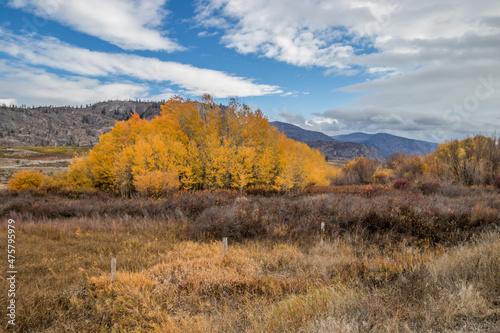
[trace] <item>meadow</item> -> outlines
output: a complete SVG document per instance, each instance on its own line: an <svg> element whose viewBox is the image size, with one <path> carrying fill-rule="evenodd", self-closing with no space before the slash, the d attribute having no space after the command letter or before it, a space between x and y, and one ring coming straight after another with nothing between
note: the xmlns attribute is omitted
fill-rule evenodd
<svg viewBox="0 0 500 333"><path fill-rule="evenodd" d="M500 330L500 236L498 232L500 209L500 192L492 186L464 186L445 184L430 191L417 185L398 189L381 185L312 187L304 191L281 194L263 192L240 195L238 191L213 191L181 192L163 199L121 198L95 190L68 190L51 193L36 190L1 193L0 214L5 222L9 218L16 220L18 286L16 327L12 328L3 319L1 329L19 332L492 332ZM117 274L114 283L110 283L110 261L117 258ZM326 224L326 243L320 246L320 223ZM229 237L229 248L226 258L222 254L222 237ZM0 303L7 304L6 282L3 278ZM0 251L6 253L7 241L3 236ZM6 319L6 307L1 307L0 316ZM2 234L6 235L6 223L1 223Z"/></svg>

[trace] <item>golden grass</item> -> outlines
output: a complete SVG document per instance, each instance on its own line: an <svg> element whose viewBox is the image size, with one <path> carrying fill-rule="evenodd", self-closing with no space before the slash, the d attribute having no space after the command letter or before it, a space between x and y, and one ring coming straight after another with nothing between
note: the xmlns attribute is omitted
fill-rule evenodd
<svg viewBox="0 0 500 333"><path fill-rule="evenodd" d="M347 235L331 240L321 248L313 238L305 242L272 242L268 240L229 242L228 256L223 260L221 241L193 242L186 237L190 230L185 221L154 221L138 219L125 223L117 218L94 223L74 218L29 222L17 230L19 276L17 332L229 332L379 332L464 331L487 332L495 328L500 317L500 237L496 234L479 237L472 242L450 248L409 246L406 242L382 244ZM116 258L118 271L115 283L110 283L110 258ZM6 293L1 293L0 300L5 305ZM6 245L2 242L0 249L4 254ZM5 310L0 308L0 316L5 317Z"/></svg>
<svg viewBox="0 0 500 333"><path fill-rule="evenodd" d="M70 158L78 154L82 154L87 152L91 149L87 147L28 147L20 146L18 147L0 147L0 157L13 158L21 158L26 157L21 154L17 154L10 152L6 150L8 148L31 151L45 155L54 155L62 157Z"/></svg>
<svg viewBox="0 0 500 333"><path fill-rule="evenodd" d="M76 154L80 154L88 152L91 149L88 147L11 147L15 149L20 149L33 151L45 154L63 155L68 156L70 157L75 155Z"/></svg>

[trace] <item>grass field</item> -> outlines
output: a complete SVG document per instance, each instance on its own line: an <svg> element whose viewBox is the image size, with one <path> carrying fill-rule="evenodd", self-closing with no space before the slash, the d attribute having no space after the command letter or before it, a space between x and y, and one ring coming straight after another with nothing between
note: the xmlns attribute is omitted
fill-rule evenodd
<svg viewBox="0 0 500 333"><path fill-rule="evenodd" d="M0 158L24 158L28 157L53 156L63 158L63 157L70 158L77 154L81 154L89 151L91 148L83 147L0 147ZM30 154L31 152L36 154Z"/></svg>
<svg viewBox="0 0 500 333"><path fill-rule="evenodd" d="M184 193L165 200L118 199L96 192L51 195L4 193L0 207L4 222L1 229L5 235L7 218L16 219L17 262L18 278L16 332L399 332L492 332L500 330L500 276L499 193L491 189L448 188L437 194L427 195L410 191L383 190L367 197L362 187L345 187L330 193L271 197L249 196L243 198L232 192ZM327 240L325 246L319 246L319 224L322 220L327 222ZM110 258L116 258L118 271L115 283L110 283ZM221 235L229 236L229 254L223 259ZM6 305L7 295L4 287L0 300ZM6 307L1 307L0 316L6 319ZM6 236L0 250L6 254ZM4 319L1 327L11 330Z"/></svg>

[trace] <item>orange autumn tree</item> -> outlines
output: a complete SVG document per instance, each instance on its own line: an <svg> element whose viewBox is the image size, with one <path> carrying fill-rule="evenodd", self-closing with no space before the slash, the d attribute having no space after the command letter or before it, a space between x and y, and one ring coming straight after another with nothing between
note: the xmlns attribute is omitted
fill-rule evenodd
<svg viewBox="0 0 500 333"><path fill-rule="evenodd" d="M100 141L86 157L81 157L73 162L70 171L92 183L94 187L115 191L127 196L133 193L140 193L147 195L159 196L177 189L195 190L210 189L236 189L242 192L246 189L256 187L274 190L288 190L313 185L328 185L329 166L322 155L304 144L290 139L271 126L260 110L253 111L248 107L232 100L229 106L220 106L214 103L209 95L205 95L201 102L186 100L179 97L172 98L161 107L161 114L150 120L141 119L136 113L127 121L117 122L113 129L100 137Z"/></svg>

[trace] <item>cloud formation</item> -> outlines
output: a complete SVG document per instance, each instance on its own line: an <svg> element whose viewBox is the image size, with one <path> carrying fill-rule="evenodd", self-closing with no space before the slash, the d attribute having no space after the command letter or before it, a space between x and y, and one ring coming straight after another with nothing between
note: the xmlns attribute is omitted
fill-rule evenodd
<svg viewBox="0 0 500 333"><path fill-rule="evenodd" d="M92 79L79 76L70 76L62 77L37 68L14 63L10 61L0 60L0 72L2 75L0 82L1 97L11 97L5 101L14 101L11 103L5 103L17 105L17 101L22 101L23 104L30 105L75 105L91 103L98 101L113 99L134 99L148 96L147 90L147 86L128 82L114 83L103 83L96 79ZM0 99L1 106L3 99Z"/></svg>
<svg viewBox="0 0 500 333"><path fill-rule="evenodd" d="M324 68L326 75L347 76L357 75L366 78L365 82L344 87L341 91L355 93L362 96L342 108L334 107L325 112L316 112L308 122L310 126L348 131L385 131L416 136L423 139L438 141L479 133L490 133L500 126L498 107L500 103L500 39L500 7L495 0L462 1L446 0L431 1L403 0L374 1L370 0L323 0L311 1L289 0L201 0L198 4L197 21L202 25L222 32L221 43L243 54L249 53L299 66ZM293 115L282 115L286 119L294 119ZM329 123L320 119L334 121Z"/></svg>
<svg viewBox="0 0 500 333"><path fill-rule="evenodd" d="M167 37L164 32L158 30L167 16L168 12L164 7L167 0L87 0L83 1L79 0L11 0L7 3L12 7L29 12L45 19L52 20L78 31L101 39L126 50L160 50L170 52L185 49L175 41Z"/></svg>
<svg viewBox="0 0 500 333"><path fill-rule="evenodd" d="M64 43L57 39L48 37L40 38L21 36L10 33L0 28L0 51L33 66L45 66L84 76L105 77L109 80L113 77L124 76L149 82L168 82L181 88L187 93L194 95L201 95L207 92L219 98L257 96L284 93L279 87L275 86L254 83L252 79L233 76L223 72L207 69L199 68L189 65L173 62L161 61L157 59L122 53L108 53L88 50Z"/></svg>

